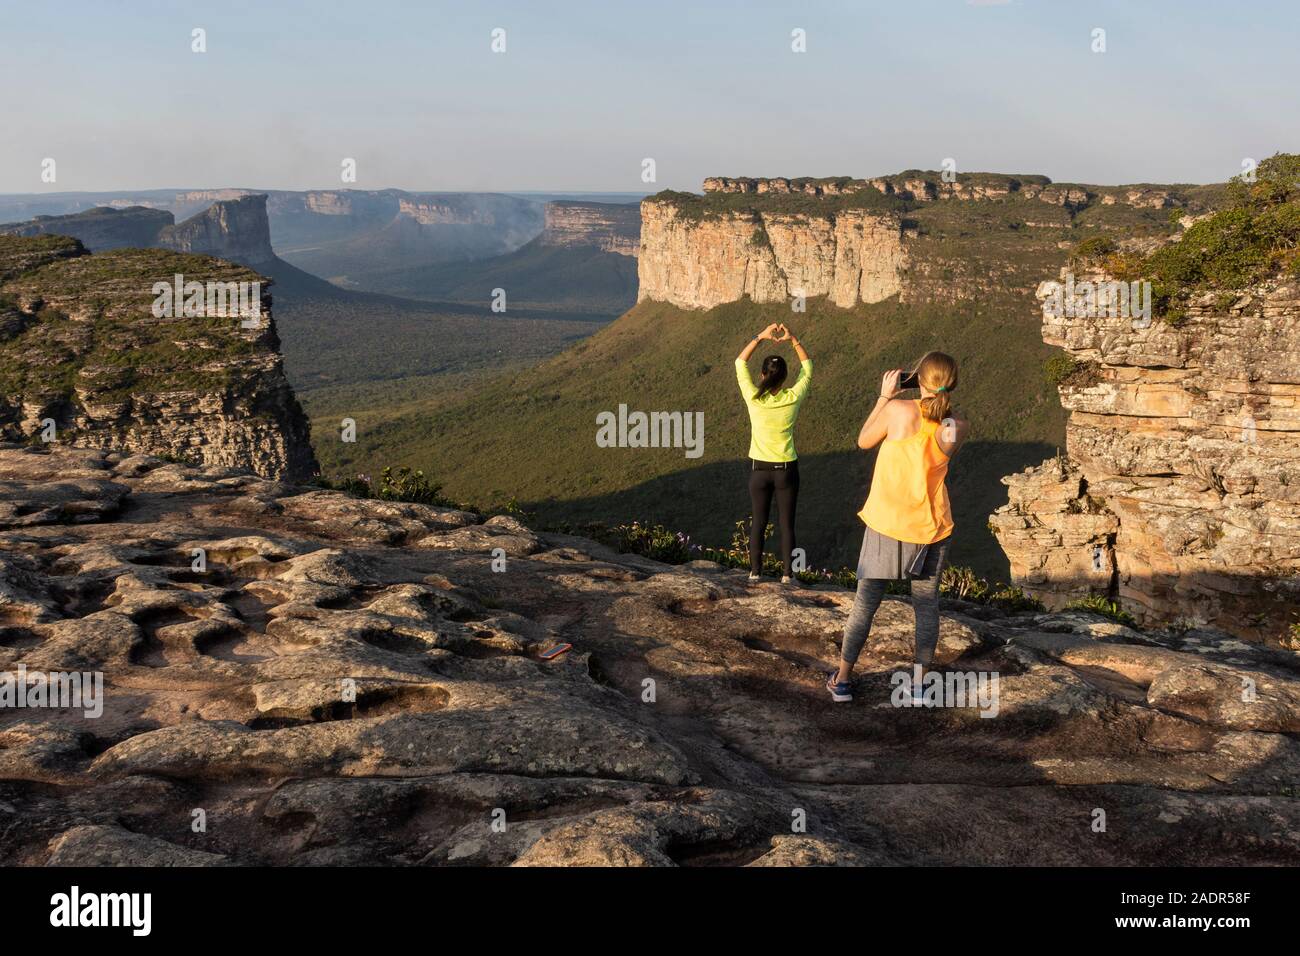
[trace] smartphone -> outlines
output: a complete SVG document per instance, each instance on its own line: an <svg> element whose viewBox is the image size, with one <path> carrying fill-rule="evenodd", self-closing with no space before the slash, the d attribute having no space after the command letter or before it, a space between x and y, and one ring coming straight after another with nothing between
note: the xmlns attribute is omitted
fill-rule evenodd
<svg viewBox="0 0 1300 956"><path fill-rule="evenodd" d="M919 388L919 376L916 371L908 372L905 370L899 370L903 373L899 379L898 386L900 390L913 389Z"/></svg>
<svg viewBox="0 0 1300 956"><path fill-rule="evenodd" d="M571 643L561 643L550 648L540 654L541 660L550 660L555 658L566 652L572 648Z"/></svg>

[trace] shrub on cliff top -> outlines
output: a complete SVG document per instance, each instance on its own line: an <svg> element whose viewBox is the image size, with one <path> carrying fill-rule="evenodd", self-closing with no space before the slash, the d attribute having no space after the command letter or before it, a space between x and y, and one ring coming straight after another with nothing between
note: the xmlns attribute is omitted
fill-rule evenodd
<svg viewBox="0 0 1300 956"><path fill-rule="evenodd" d="M1190 292L1206 289L1240 289L1280 274L1300 278L1300 155L1280 153L1259 163L1253 183L1238 177L1229 182L1226 193L1231 206L1191 225L1177 242L1159 249L1143 260L1114 256L1108 264L1120 279L1148 278L1152 281L1156 312L1168 319L1182 316Z"/></svg>
<svg viewBox="0 0 1300 956"><path fill-rule="evenodd" d="M1046 361L1044 368L1044 376L1047 383L1053 387L1057 387L1069 376L1074 372L1078 364L1074 357L1068 353L1062 353L1053 356Z"/></svg>
<svg viewBox="0 0 1300 956"><path fill-rule="evenodd" d="M1114 240L1107 236L1097 235L1083 240L1076 245L1073 251L1072 258L1084 261L1099 260L1115 252L1116 248Z"/></svg>
<svg viewBox="0 0 1300 956"><path fill-rule="evenodd" d="M1050 357L1044 364L1044 377L1048 385L1054 387L1069 386L1075 388L1086 388L1096 384L1100 379L1100 371L1098 363L1078 360L1068 353L1063 353Z"/></svg>

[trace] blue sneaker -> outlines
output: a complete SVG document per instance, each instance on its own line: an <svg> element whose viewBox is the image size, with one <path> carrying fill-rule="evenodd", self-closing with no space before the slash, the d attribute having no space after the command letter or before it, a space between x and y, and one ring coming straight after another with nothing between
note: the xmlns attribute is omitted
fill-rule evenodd
<svg viewBox="0 0 1300 956"><path fill-rule="evenodd" d="M826 688L830 693L834 702L850 702L853 700L851 690L851 683L847 682L836 682L836 673L832 672L828 677L826 684Z"/></svg>

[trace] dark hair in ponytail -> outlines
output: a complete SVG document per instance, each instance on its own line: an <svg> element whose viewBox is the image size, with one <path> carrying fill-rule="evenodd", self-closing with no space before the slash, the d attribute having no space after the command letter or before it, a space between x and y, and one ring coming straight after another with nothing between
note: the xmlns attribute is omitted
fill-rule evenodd
<svg viewBox="0 0 1300 956"><path fill-rule="evenodd" d="M933 351L926 354L917 365L917 373L920 384L936 394L921 400L921 410L924 417L931 421L940 422L949 417L951 413L950 393L958 386L958 364L953 358L942 352Z"/></svg>
<svg viewBox="0 0 1300 956"><path fill-rule="evenodd" d="M778 355L771 355L764 360L761 367L761 377L756 398L760 398L765 394L775 394L781 387L787 377L788 371L784 358Z"/></svg>

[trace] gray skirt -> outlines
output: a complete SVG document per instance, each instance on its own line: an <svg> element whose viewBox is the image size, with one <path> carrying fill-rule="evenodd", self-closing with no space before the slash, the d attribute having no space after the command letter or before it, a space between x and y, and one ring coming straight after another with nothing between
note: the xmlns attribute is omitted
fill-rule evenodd
<svg viewBox="0 0 1300 956"><path fill-rule="evenodd" d="M881 534L867 526L864 535L857 567L858 579L904 580L927 579L940 573L948 548L950 537L928 545L903 542Z"/></svg>

